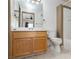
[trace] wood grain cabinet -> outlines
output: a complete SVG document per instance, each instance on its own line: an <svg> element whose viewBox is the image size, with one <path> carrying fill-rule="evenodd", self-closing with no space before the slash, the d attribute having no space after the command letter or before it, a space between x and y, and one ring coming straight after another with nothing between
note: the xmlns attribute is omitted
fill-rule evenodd
<svg viewBox="0 0 79 59"><path fill-rule="evenodd" d="M30 32L25 32L21 31L23 32L16 31L14 32L12 32L12 55L15 56L21 56L25 55L38 54L42 52L45 52L47 49L47 32L46 31L38 32L40 31L34 32L36 31L32 32L28 31Z"/></svg>
<svg viewBox="0 0 79 59"><path fill-rule="evenodd" d="M42 37L37 37L39 38L34 38L33 43L33 49L34 53L39 53L46 50L47 48L46 38Z"/></svg>
<svg viewBox="0 0 79 59"><path fill-rule="evenodd" d="M32 52L32 40L29 38L25 39L27 38L15 38L13 41L13 56L18 56L26 54L31 54Z"/></svg>

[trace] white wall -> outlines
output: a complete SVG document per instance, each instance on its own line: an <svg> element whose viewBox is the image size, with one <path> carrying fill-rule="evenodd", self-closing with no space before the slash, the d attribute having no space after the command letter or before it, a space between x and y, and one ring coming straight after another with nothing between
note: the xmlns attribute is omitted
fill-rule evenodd
<svg viewBox="0 0 79 59"><path fill-rule="evenodd" d="M56 16L56 9L57 5L61 4L61 2L62 4L64 0L41 0L43 4L43 13L45 21L44 24L44 28L46 28L49 32L50 34L48 35L52 36L56 36L56 19L57 21Z"/></svg>

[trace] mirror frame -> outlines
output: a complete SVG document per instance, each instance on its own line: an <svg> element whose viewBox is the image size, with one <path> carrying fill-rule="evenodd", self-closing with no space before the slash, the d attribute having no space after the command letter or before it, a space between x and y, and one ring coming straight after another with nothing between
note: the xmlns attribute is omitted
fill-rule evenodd
<svg viewBox="0 0 79 59"><path fill-rule="evenodd" d="M22 28L23 26L23 14L29 14L33 15L33 20L32 18L33 22L33 28L35 24L35 14L34 13L22 11Z"/></svg>

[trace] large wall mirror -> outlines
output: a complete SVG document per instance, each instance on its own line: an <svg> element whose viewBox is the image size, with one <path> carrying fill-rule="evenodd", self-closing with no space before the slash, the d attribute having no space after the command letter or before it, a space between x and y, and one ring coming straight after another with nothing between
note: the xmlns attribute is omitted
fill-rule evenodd
<svg viewBox="0 0 79 59"><path fill-rule="evenodd" d="M43 26L43 5L40 0L39 1L37 0L33 1L35 0L11 0L11 17L12 15L11 23L11 27L16 28L22 27L27 28L41 27Z"/></svg>

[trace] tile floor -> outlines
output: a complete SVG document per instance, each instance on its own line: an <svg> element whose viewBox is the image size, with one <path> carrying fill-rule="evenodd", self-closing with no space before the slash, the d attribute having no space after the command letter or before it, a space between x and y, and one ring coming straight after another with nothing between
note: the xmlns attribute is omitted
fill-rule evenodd
<svg viewBox="0 0 79 59"><path fill-rule="evenodd" d="M14 59L71 59L71 52L67 50L62 48L61 53L60 54L56 54L53 50L55 48L51 47L50 47L47 52L47 53L35 56L26 57L22 57L16 58Z"/></svg>

